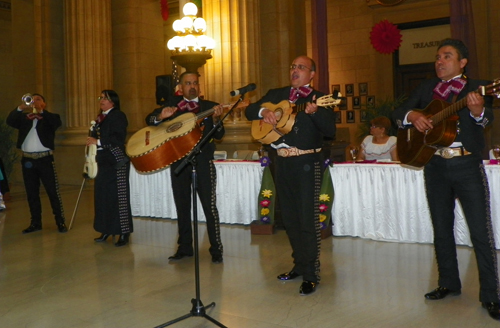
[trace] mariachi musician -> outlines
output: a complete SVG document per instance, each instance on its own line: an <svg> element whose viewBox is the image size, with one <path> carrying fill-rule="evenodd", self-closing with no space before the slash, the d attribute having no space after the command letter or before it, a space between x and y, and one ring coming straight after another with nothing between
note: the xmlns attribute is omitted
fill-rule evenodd
<svg viewBox="0 0 500 328"><path fill-rule="evenodd" d="M198 194L202 204L207 223L207 229L210 242L209 250L213 263L223 263L223 248L220 236L219 216L216 204L216 171L213 163L215 144L211 141L202 145L200 153L195 156L196 161ZM223 107L212 101L203 100L199 98L200 91L198 73L184 72L180 77L180 85L183 96L175 96L168 103L166 107L158 108L147 116L146 121L147 125L156 125L188 112L194 113L214 109L214 114L205 118L200 124L205 136L214 127L223 111ZM174 171L183 162L179 159L171 165L170 171L174 198L178 219L178 248L176 253L168 258L171 260L179 260L185 257L193 256L193 239L191 221L191 183L192 165L187 165L177 176ZM221 139L225 132L221 124L213 136L216 139ZM175 142L174 139L168 142Z"/></svg>
<svg viewBox="0 0 500 328"><path fill-rule="evenodd" d="M279 114L270 108L269 104L275 104L287 100L292 104L305 106L304 110L297 114L292 130L270 144L277 151L276 164L276 175L275 180L285 228L290 241L294 263L293 269L277 276L280 281L288 281L302 276L303 281L299 289L300 295L308 295L314 292L320 280L320 261L319 263L321 234L319 220L318 200L323 171L323 161L321 150L323 143L323 137L334 137L336 131L335 120L335 113L331 110L317 105L314 101L324 94L310 87L311 82L316 73L316 66L314 61L306 56L299 56L291 64L289 70L289 86L269 90L263 98L247 107L245 114L248 120L262 120L264 123L277 126Z"/></svg>
<svg viewBox="0 0 500 328"><path fill-rule="evenodd" d="M42 182L49 198L59 233L67 232L63 207L59 191L59 187L53 154L55 146L55 132L62 124L59 114L53 113L46 110L45 98L39 93L32 94L27 94L23 96L24 103L11 111L6 121L8 125L18 130L17 148L23 151L21 162L24 183L31 216L30 226L22 231L23 235L42 230L42 207L39 193Z"/></svg>
<svg viewBox="0 0 500 328"><path fill-rule="evenodd" d="M93 239L97 242L104 242L111 234L120 236L114 246L119 247L128 245L130 235L133 231L133 226L130 201L129 177L130 163L125 151L125 144L128 122L125 113L120 110L120 101L117 93L112 90L103 90L99 98L101 112L96 120L96 124L86 142L86 146L97 145L95 162L97 162L97 174L95 178L95 187L94 196L95 210L94 229L102 234L97 238Z"/></svg>
<svg viewBox="0 0 500 328"><path fill-rule="evenodd" d="M424 141L416 153L421 155L429 148L430 155L424 168L425 186L434 234L434 245L438 270L438 287L423 296L430 300L440 300L448 296L461 294L461 283L454 234L454 210L456 197L460 201L469 229L477 260L480 286L479 300L492 318L500 321L500 286L498 276L497 258L493 236L488 181L482 160L482 152L485 145L483 129L493 121L492 97L485 97L474 91L488 85L488 81L469 78L464 74L469 56L468 49L462 41L454 39L444 39L437 48L435 63L436 77L422 82L402 105L393 112L393 117L402 131L398 135L398 153L403 163L408 154L406 144L408 139L413 141L409 145L414 145L419 140L433 140L435 135L445 135L443 126L451 126L453 133L447 133L448 144L431 148ZM453 103L459 107L456 116L439 124L439 115L446 113L451 106L441 109L442 103ZM419 133L414 137L408 138L410 130L402 129L411 124ZM436 113L432 118L429 113Z"/></svg>

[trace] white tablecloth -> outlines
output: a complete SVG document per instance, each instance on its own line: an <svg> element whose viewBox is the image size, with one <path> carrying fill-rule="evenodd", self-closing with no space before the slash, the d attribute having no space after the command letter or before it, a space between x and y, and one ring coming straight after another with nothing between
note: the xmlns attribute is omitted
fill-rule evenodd
<svg viewBox="0 0 500 328"><path fill-rule="evenodd" d="M332 206L333 234L339 236L354 236L377 240L407 242L433 243L433 232L425 193L423 171L408 169L396 164L335 164L330 170L335 191L334 201ZM222 223L248 224L257 219L257 201L263 170L259 162L228 162L215 162L217 173L217 205ZM170 169L151 174L140 174L132 167L130 175L132 212L133 216L167 218L177 218L175 206L171 189ZM500 213L500 165L485 165L489 182L494 235L497 249L500 249L500 223L497 217ZM471 245L468 228L458 201L455 212L455 234L457 244ZM200 203L198 201L198 219L205 222L205 217Z"/></svg>
<svg viewBox="0 0 500 328"><path fill-rule="evenodd" d="M260 188L263 170L259 162L240 162L229 161L225 162L215 162L217 174L217 205L221 223L249 224L257 218L257 201ZM132 215L144 217L171 218L177 218L176 210L171 187L170 168L151 174L140 174L131 165L130 179ZM198 221L205 221L206 219L200 202L198 200Z"/></svg>
<svg viewBox="0 0 500 328"><path fill-rule="evenodd" d="M424 185L423 170L412 170L396 164L336 164L330 169L335 191L334 203L332 209L333 225L333 234L339 236L343 235L389 241L433 243L433 232L426 197ZM489 183L494 235L497 250L500 247L500 223L498 219L500 212L500 165L485 165ZM458 201L455 211L455 236L457 244L471 245L468 228L462 211Z"/></svg>

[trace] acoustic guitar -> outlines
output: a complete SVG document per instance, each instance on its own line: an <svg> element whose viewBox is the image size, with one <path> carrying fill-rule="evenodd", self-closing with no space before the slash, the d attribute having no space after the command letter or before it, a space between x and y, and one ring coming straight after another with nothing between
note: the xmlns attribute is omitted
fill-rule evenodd
<svg viewBox="0 0 500 328"><path fill-rule="evenodd" d="M148 126L139 130L131 136L126 145L126 152L137 171L144 173L149 173L157 171L168 166L187 155L196 145L200 140L202 136L202 129L198 123L205 118L213 114L216 109L213 108L196 114L190 112L180 115L168 121L163 122L156 126ZM248 101L242 101L236 108L248 106ZM232 104L222 104L223 108L227 108L232 107Z"/></svg>
<svg viewBox="0 0 500 328"><path fill-rule="evenodd" d="M277 119L277 124L273 126L273 125L266 123L262 120L256 120L252 121L251 134L253 138L264 144L269 144L277 140L284 135L290 132L295 122L295 118L298 113L305 110L307 105L306 103L298 105L292 104L288 100L284 100L276 104L269 102L263 103L261 106L273 111L276 115ZM341 103L342 94L335 92L334 94L326 95L316 99L315 103L319 106L324 107L329 107L336 106Z"/></svg>
<svg viewBox="0 0 500 328"><path fill-rule="evenodd" d="M438 147L446 147L452 144L456 137L457 133L457 123L459 116L454 114L462 108L466 107L467 101L466 97L450 105L450 104L444 101L436 99L431 102L424 110L414 109L421 112L432 121L433 128L424 132L418 131L415 127L411 126L405 129L399 129L397 136L397 150L400 162L404 164L416 167L421 167L428 163L436 151ZM494 95L500 99L500 92L498 87L500 84L500 79L496 79L491 85L481 87L474 92L478 93L483 96L488 95Z"/></svg>

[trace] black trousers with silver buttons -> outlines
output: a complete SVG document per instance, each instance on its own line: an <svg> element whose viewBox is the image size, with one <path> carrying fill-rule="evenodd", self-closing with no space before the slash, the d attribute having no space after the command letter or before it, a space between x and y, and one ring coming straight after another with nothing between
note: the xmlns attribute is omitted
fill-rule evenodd
<svg viewBox="0 0 500 328"><path fill-rule="evenodd" d="M54 161L53 155L49 155L38 159L23 157L21 161L24 183L31 215L31 224L39 226L42 226L42 209L40 195L40 185L43 184L50 201L55 220L57 224L64 223L65 219L61 197L60 197L58 181Z"/></svg>
<svg viewBox="0 0 500 328"><path fill-rule="evenodd" d="M462 207L470 233L472 243L475 251L479 271L480 289L479 298L481 302L500 302L499 285L497 267L497 260L491 220L490 201L488 182L481 158L473 155L468 155L446 159L435 155L425 167L424 172L427 196L434 232L434 243L439 275L438 285L453 290L461 290L454 233L454 215L455 199L458 198Z"/></svg>

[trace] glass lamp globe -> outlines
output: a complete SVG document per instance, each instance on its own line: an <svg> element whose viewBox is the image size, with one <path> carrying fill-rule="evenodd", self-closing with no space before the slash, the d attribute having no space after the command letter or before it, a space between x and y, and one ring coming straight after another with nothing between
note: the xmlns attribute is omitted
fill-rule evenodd
<svg viewBox="0 0 500 328"><path fill-rule="evenodd" d="M198 11L198 10L197 6L193 3L191 2L189 2L185 4L183 8L183 12L185 16L196 16Z"/></svg>
<svg viewBox="0 0 500 328"><path fill-rule="evenodd" d="M204 35L201 35L197 37L197 44L200 49L205 48L207 48L209 42L208 37Z"/></svg>
<svg viewBox="0 0 500 328"><path fill-rule="evenodd" d="M191 35L186 35L184 38L184 44L186 48L191 47L195 47L196 45L196 38L195 36L190 34Z"/></svg>
<svg viewBox="0 0 500 328"><path fill-rule="evenodd" d="M174 50L175 48L173 45L173 38L169 40L168 40L167 44L167 48L170 50Z"/></svg>
<svg viewBox="0 0 500 328"><path fill-rule="evenodd" d="M184 32L184 30L181 20L177 19L178 20L175 20L172 26L173 30L176 32Z"/></svg>
<svg viewBox="0 0 500 328"><path fill-rule="evenodd" d="M215 40L213 38L207 37L208 43L206 49L211 50L213 50L215 47Z"/></svg>
<svg viewBox="0 0 500 328"><path fill-rule="evenodd" d="M182 37L178 36L176 36L174 37L168 41L167 46L168 48L172 50L177 49L184 48L183 43Z"/></svg>
<svg viewBox="0 0 500 328"><path fill-rule="evenodd" d="M199 17L195 19L193 23L194 30L197 32L205 32L206 30L206 22L203 18Z"/></svg>
<svg viewBox="0 0 500 328"><path fill-rule="evenodd" d="M181 23L185 33L187 31L192 29L193 25L193 20L189 17L186 16L181 19Z"/></svg>

